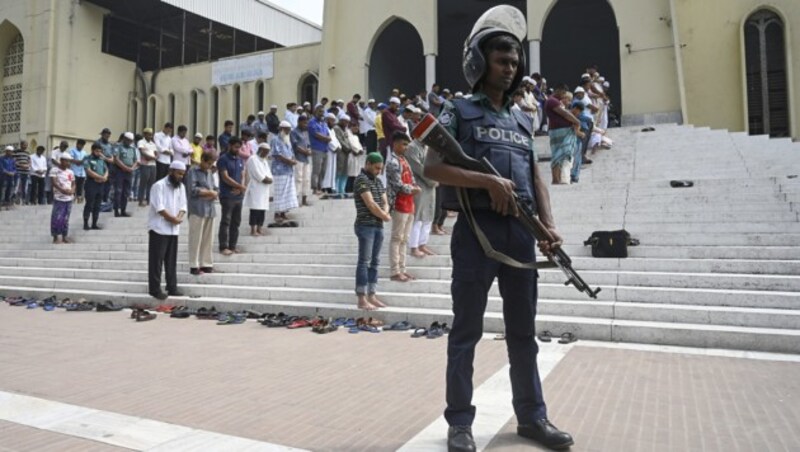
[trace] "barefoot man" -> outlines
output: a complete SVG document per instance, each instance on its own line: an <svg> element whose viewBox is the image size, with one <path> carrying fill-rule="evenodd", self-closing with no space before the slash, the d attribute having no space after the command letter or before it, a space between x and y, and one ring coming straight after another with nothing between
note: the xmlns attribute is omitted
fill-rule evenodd
<svg viewBox="0 0 800 452"><path fill-rule="evenodd" d="M356 291L359 309L372 310L386 306L376 296L380 254L384 236L383 223L391 220L388 201L385 188L379 176L383 169L383 158L378 152L367 155L365 167L355 180L353 188L356 208L355 233L358 239L358 257L356 271Z"/></svg>

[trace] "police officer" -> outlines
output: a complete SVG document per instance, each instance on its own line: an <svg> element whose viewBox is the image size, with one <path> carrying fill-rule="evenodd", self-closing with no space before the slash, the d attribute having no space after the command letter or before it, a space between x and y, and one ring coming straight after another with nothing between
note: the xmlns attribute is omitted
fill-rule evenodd
<svg viewBox="0 0 800 452"><path fill-rule="evenodd" d="M490 9L479 19L465 44L463 65L465 76L475 93L468 99L456 99L446 102L438 121L460 142L464 152L474 158L487 157L502 177L467 170L451 165L436 152L428 152L424 174L446 186L443 208L461 211L453 231L451 246L453 269L451 290L453 301L454 320L448 342L447 384L445 417L450 426L448 433L448 451L476 451L470 427L476 414L472 404L474 348L482 336L483 318L491 285L496 277L502 298L514 409L518 422L517 434L554 449L566 449L574 443L572 437L549 423L536 361L538 350L534 334L538 275L535 268L519 268L488 257L469 223L470 219L485 234L492 248L504 254L507 260L529 263L535 261L535 240L518 219L514 195L530 206L556 240L537 243L544 255L562 244L551 213L547 188L535 163L530 117L512 109L511 95L520 84L525 63L522 47L527 28L523 14L515 8L505 5ZM465 214L453 187L465 188L473 215Z"/></svg>

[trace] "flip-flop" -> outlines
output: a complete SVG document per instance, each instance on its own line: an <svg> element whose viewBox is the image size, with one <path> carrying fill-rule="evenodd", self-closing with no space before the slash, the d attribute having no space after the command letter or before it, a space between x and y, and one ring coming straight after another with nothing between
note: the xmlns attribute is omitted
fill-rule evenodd
<svg viewBox="0 0 800 452"><path fill-rule="evenodd" d="M577 341L577 339L573 333L569 332L566 332L561 335L561 339L558 340L559 344L567 344L572 343Z"/></svg>
<svg viewBox="0 0 800 452"><path fill-rule="evenodd" d="M247 316L244 312L234 312L233 314L229 316L229 323L232 324L241 324L246 322Z"/></svg>
<svg viewBox="0 0 800 452"><path fill-rule="evenodd" d="M416 328L412 334L411 335L412 338L417 338L425 336L427 336L428 332L429 331L425 328Z"/></svg>
<svg viewBox="0 0 800 452"><path fill-rule="evenodd" d="M337 318L331 322L334 326L341 327L345 326L345 323L346 325L348 319L347 319L343 317L339 317L341 318Z"/></svg>
<svg viewBox="0 0 800 452"><path fill-rule="evenodd" d="M553 337L551 332L546 330L536 336L542 342L551 342L552 338Z"/></svg>
<svg viewBox="0 0 800 452"><path fill-rule="evenodd" d="M392 324L388 326L384 326L383 329L385 331L407 331L415 327L410 322L406 321L400 321Z"/></svg>
<svg viewBox="0 0 800 452"><path fill-rule="evenodd" d="M169 314L171 318L177 318L181 319L188 318L192 315L191 311L185 306L181 306L171 310L173 311Z"/></svg>
<svg viewBox="0 0 800 452"><path fill-rule="evenodd" d="M297 319L287 326L288 329L297 329L312 326L312 324L311 320L306 317L302 317Z"/></svg>
<svg viewBox="0 0 800 452"><path fill-rule="evenodd" d="M671 180L670 182L670 186L674 188L687 188L692 187L694 186L694 182L689 180Z"/></svg>
<svg viewBox="0 0 800 452"><path fill-rule="evenodd" d="M26 310L27 309L35 309L39 307L39 305L38 301L34 300L29 300L27 304Z"/></svg>
<svg viewBox="0 0 800 452"><path fill-rule="evenodd" d="M357 334L361 331L359 327L357 327L353 326L348 329L348 333L353 334Z"/></svg>
<svg viewBox="0 0 800 452"><path fill-rule="evenodd" d="M56 306L54 302L52 301L47 301L47 300L42 302L42 306L44 311L50 312L55 310Z"/></svg>
<svg viewBox="0 0 800 452"><path fill-rule="evenodd" d="M252 310L247 310L243 312L246 314L246 315L248 319L258 319L262 318L266 315L265 314Z"/></svg>
<svg viewBox="0 0 800 452"><path fill-rule="evenodd" d="M362 324L362 325L358 327L361 331L366 331L372 333L380 333L381 331L377 327L367 324Z"/></svg>
<svg viewBox="0 0 800 452"><path fill-rule="evenodd" d="M348 328L352 328L357 326L357 323L355 318L347 318L345 322L342 326Z"/></svg>

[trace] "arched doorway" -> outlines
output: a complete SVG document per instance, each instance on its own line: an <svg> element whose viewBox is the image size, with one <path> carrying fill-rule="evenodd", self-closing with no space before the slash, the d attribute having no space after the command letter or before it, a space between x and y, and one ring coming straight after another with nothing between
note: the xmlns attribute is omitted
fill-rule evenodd
<svg viewBox="0 0 800 452"><path fill-rule="evenodd" d="M15 29L9 44L4 49L2 80L2 95L0 107L0 140L3 144L16 146L20 139L21 130L24 54L24 41L22 35ZM4 27L9 25L4 23Z"/></svg>
<svg viewBox="0 0 800 452"><path fill-rule="evenodd" d="M300 103L309 102L312 106L316 104L317 100L319 83L317 75L312 72L308 72L301 77L298 86L298 98Z"/></svg>
<svg viewBox="0 0 800 452"><path fill-rule="evenodd" d="M620 89L620 57L619 30L614 12L608 0L559 0L553 7L544 24L541 46L541 60L542 74L551 86L557 83L565 83L573 89L578 85L581 75L590 64L597 64L600 73L611 85L610 94L614 112L621 116L622 112ZM591 30L591 33L582 31Z"/></svg>
<svg viewBox="0 0 800 452"><path fill-rule="evenodd" d="M409 22L394 17L387 25L380 30L372 45L369 63L369 96L383 102L388 99L392 89L397 88L403 93L413 97L417 93L426 89L425 84L425 65L422 41L417 31Z"/></svg>
<svg viewBox="0 0 800 452"><path fill-rule="evenodd" d="M748 129L750 134L767 134L773 137L790 137L789 98L787 80L785 37L785 25L779 15L769 9L761 9L750 15L745 22L744 29L746 84L747 97Z"/></svg>

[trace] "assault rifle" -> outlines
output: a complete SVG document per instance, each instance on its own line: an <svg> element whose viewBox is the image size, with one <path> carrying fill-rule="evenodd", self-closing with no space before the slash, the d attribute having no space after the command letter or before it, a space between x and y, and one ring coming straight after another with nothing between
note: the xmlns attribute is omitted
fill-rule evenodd
<svg viewBox="0 0 800 452"><path fill-rule="evenodd" d="M431 114L427 114L414 129L412 133L413 137L419 141L443 156L449 163L473 171L490 174L502 177L486 158L479 160L474 159L465 154L458 142L447 131ZM526 264L520 264L509 257L492 249L485 236L475 222L464 188L458 190L460 204L487 255L492 258L519 268L537 268L558 267L565 275L567 279L565 285L572 285L578 290L585 293L594 300L602 288L593 289L583 280L573 268L571 260L561 247L556 248L551 254L546 256L550 262L544 265ZM555 241L549 230L545 227L527 203L521 201L515 193L514 197L516 206L520 214L518 218L521 222L538 241Z"/></svg>

